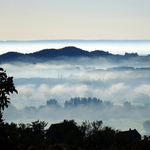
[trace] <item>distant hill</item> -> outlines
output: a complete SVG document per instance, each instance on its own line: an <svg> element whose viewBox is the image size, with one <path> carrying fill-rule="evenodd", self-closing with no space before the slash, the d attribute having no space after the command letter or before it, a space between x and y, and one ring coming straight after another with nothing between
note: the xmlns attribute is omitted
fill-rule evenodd
<svg viewBox="0 0 150 150"><path fill-rule="evenodd" d="M65 48L57 49L45 49L37 52L31 53L33 54L29 54L27 55L32 56L40 58L49 58L60 57L64 56L69 57L90 57L90 52L86 51L83 50L75 47L63 47Z"/></svg>
<svg viewBox="0 0 150 150"><path fill-rule="evenodd" d="M68 47L66 47L59 49L46 49L42 50L32 53L27 54L15 52L11 52L5 53L1 55L0 56L0 61L1 63L12 62L18 61L21 62L43 62L51 60L59 59L63 59L67 57L68 58L76 58L85 57L89 58L102 57L110 58L119 61L117 60L128 59L135 57L141 57L136 53L125 53L125 55L115 55L108 52L103 51L101 50L97 50L89 52L90 51L83 50L79 48L71 46Z"/></svg>
<svg viewBox="0 0 150 150"><path fill-rule="evenodd" d="M96 57L107 56L113 55L113 54L103 51L99 50L90 52L88 51L82 50L82 49L71 46L70 47L66 47L59 49L46 49L36 52L28 54L28 56L31 56L41 58L48 58L63 57L94 57L92 56Z"/></svg>
<svg viewBox="0 0 150 150"><path fill-rule="evenodd" d="M16 52L7 52L9 53L5 53L1 55L0 56L0 63L14 61L19 60L19 58L23 58L24 56L24 54Z"/></svg>
<svg viewBox="0 0 150 150"><path fill-rule="evenodd" d="M1 55L0 56L0 61L1 63L5 62L20 61L25 61L30 60L34 61L36 59L40 59L51 60L57 58L61 59L63 57L94 57L103 57L110 56L114 55L112 54L111 53L99 50L93 51L91 52L84 50L71 46L70 47L66 47L59 49L46 49L38 51L33 53L26 54L15 52L11 52L5 53Z"/></svg>

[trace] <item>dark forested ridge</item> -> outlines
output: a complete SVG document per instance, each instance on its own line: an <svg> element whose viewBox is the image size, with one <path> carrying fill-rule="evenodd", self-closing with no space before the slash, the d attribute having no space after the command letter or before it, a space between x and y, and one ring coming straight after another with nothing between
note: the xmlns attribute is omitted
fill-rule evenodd
<svg viewBox="0 0 150 150"><path fill-rule="evenodd" d="M0 59L1 63L5 62L20 61L33 61L37 59L41 62L42 61L46 61L56 59L60 59L66 57L85 57L91 58L100 57L106 57L113 56L118 58L118 57L122 58L123 57L127 58L130 57L138 57L138 54L136 53L125 53L125 55L115 55L108 52L103 51L101 50L97 50L89 52L90 51L83 50L79 48L71 46L67 47L66 47L59 49L46 49L42 50L32 53L26 54L15 52L10 52L0 55Z"/></svg>

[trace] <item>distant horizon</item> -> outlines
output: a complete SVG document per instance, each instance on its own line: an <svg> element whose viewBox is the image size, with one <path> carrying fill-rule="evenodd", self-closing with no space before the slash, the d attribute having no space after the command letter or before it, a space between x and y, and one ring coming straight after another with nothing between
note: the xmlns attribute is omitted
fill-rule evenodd
<svg viewBox="0 0 150 150"><path fill-rule="evenodd" d="M83 38L75 39L61 39L57 38L59 39L30 39L26 40L28 39L24 40L16 40L18 39L14 40L16 39L10 40L12 39L8 40L0 40L0 42L25 42L40 41L150 41L150 39L81 39Z"/></svg>

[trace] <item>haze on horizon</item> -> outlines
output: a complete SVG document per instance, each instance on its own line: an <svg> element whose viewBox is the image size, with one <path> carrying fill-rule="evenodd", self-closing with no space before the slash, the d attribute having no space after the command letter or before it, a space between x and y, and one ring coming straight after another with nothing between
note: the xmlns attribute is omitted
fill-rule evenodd
<svg viewBox="0 0 150 150"><path fill-rule="evenodd" d="M38 40L65 39L88 39L92 40L97 39L144 39L150 39L150 10L149 8L150 4L149 0L108 0L104 1L100 0L71 0L73 1L65 0L53 0L49 1L45 0L28 0L24 1L10 0L1 0L0 5L0 41L11 40Z"/></svg>

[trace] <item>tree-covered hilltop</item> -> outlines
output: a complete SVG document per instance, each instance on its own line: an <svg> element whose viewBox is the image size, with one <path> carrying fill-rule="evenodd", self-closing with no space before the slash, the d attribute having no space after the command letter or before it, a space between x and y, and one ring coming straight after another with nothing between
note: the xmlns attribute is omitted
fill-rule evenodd
<svg viewBox="0 0 150 150"><path fill-rule="evenodd" d="M59 60L68 58L82 58L80 57L92 58L90 59L94 58L94 59L99 57L108 58L108 60L110 59L114 59L114 61L118 61L132 59L137 57L139 61L140 60L145 60L145 57L142 57L140 56L136 53L127 53L127 52L123 55L109 53L108 51L98 50L94 50L90 52L86 50L81 49L73 46L67 46L69 47L65 47L58 49L45 49L41 50L31 53L23 54L25 53L12 52L8 52L0 55L0 57L1 63L18 62L31 62L29 63L36 62L45 62L51 60L55 60L55 59ZM146 58L149 59L149 57L147 54Z"/></svg>
<svg viewBox="0 0 150 150"><path fill-rule="evenodd" d="M66 57L101 57L112 56L113 54L100 50L90 52L85 50L83 50L79 48L71 46L67 47L66 47L59 49L46 49L42 50L32 53L26 54L15 52L11 52L5 53L1 55L0 54L0 58L1 62L6 62L17 61L21 61L38 59L38 60L40 59L44 61L45 60L49 60L57 58Z"/></svg>

